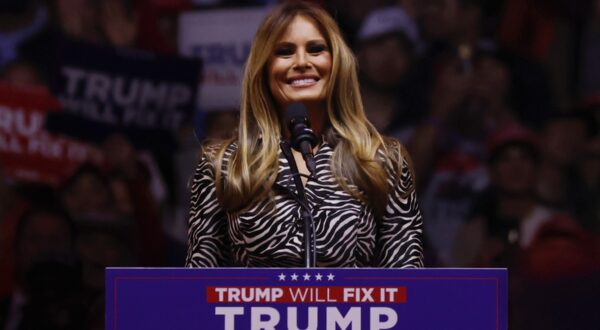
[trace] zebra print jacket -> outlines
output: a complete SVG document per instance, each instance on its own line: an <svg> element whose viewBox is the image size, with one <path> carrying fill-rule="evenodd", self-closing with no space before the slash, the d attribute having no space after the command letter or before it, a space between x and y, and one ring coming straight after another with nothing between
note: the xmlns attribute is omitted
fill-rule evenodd
<svg viewBox="0 0 600 330"><path fill-rule="evenodd" d="M348 193L337 182L330 168L330 160L334 149L325 142L314 156L317 166L317 180L309 179L305 187L307 203L312 211L316 235L317 267L395 267L414 268L423 266L422 227L422 218L415 191L413 178L408 163L404 159L400 173L390 173L388 181L394 188L389 195L385 213L380 219L376 219L373 209ZM223 210L216 197L213 164L203 156L197 166L191 185L191 201L186 267L303 267L303 234L300 205L288 194L274 193L274 201L261 201L239 213L233 214ZM277 184L295 190L289 163L280 150ZM233 144L225 153L224 164L235 148Z"/></svg>

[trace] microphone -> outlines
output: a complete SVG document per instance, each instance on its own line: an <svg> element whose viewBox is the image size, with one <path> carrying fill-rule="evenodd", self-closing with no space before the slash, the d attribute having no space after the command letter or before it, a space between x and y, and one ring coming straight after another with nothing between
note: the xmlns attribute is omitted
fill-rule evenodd
<svg viewBox="0 0 600 330"><path fill-rule="evenodd" d="M285 117L291 137L291 143L293 148L301 153L308 169L311 173L311 177L315 178L316 174L316 165L313 153L312 148L316 146L318 141L316 136L310 128L310 122L308 118L306 107L302 103L296 102L288 106L285 113Z"/></svg>

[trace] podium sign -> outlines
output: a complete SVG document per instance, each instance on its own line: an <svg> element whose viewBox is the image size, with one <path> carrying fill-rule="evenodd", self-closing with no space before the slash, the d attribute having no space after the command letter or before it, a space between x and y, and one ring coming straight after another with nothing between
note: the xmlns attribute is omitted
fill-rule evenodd
<svg viewBox="0 0 600 330"><path fill-rule="evenodd" d="M411 329L448 329L507 330L507 273L505 269L391 269L369 268L348 269L330 268L235 268L201 269L169 268L106 268L106 329L117 330L186 329L332 329Z"/></svg>

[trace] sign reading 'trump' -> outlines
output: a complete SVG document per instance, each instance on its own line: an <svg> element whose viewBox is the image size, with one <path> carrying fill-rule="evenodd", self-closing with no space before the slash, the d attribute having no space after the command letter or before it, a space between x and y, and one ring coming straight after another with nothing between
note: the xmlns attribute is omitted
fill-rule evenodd
<svg viewBox="0 0 600 330"><path fill-rule="evenodd" d="M483 329L506 330L507 325L506 269L377 269L373 268L343 269L314 268L308 269L281 268L161 269L135 269L109 268L106 273L107 329L268 329L379 329Z"/></svg>

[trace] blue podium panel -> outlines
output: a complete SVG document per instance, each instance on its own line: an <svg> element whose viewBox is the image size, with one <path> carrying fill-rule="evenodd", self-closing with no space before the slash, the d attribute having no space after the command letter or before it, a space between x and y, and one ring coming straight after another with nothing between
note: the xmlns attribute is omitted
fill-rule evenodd
<svg viewBox="0 0 600 330"><path fill-rule="evenodd" d="M106 268L106 330L154 330L175 329L179 330L218 329L319 329L332 330L341 329L356 330L399 329L422 330L507 330L507 269L391 269L369 268L348 269L332 268L228 268L196 269L174 268Z"/></svg>

